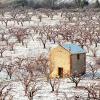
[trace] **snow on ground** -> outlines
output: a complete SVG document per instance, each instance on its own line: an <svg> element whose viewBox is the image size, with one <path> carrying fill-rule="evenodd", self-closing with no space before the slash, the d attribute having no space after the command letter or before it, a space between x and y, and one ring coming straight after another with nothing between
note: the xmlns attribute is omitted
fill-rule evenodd
<svg viewBox="0 0 100 100"><path fill-rule="evenodd" d="M38 84L42 84L42 87L36 94L33 98L35 100L66 100L64 96L64 94L65 92L68 97L69 98L70 98L74 95L82 95L80 96L84 97L88 94L83 90L79 89L75 89L74 86L75 86L70 80L66 79L60 79L60 83L59 92L58 94L54 93L51 92L51 88L49 83L43 81ZM10 56L12 60L16 57L19 56L25 56L23 57L31 56L29 57L33 56L37 56L42 53L48 54L48 53L50 49L51 48L57 46L57 44L53 44L52 42L47 42L46 47L46 49L43 49L43 45L42 44L39 40L35 39L39 36L38 35L37 33L34 37L34 41L30 38L27 42L28 46L26 49L26 47L19 44L16 44L14 52L13 51L11 52L12 51L7 51L4 53L4 57ZM31 27L32 25L36 26L34 25L54 25L59 24L62 19L60 16L55 15L52 21L51 19L46 17L42 18L42 22L39 22L39 19L35 16L32 17L32 21L29 23L28 21L24 22L24 27ZM12 85L13 91L12 93L14 96L13 100L28 100L24 93L22 85L19 81L14 81L16 80L12 81ZM98 84L98 81L94 80L91 80L90 75L91 77L91 73L87 72L86 77L86 78L80 81L79 86L83 85L84 86L89 85L94 83ZM0 80L5 79L7 79L7 75L5 71L1 71L3 72L0 72ZM19 26L16 22L15 25L13 21L9 21L11 22L8 22L8 26L10 27L14 26L13 25L17 27L17 26L20 27L21 25L20 23ZM93 64L94 59L92 57L88 56L87 55L87 60L88 62L92 62ZM0 23L0 27L4 29L5 29L5 24ZM96 77L100 77L100 70L98 70L97 74L96 72ZM98 48L97 55L100 56L100 45ZM89 53L86 54L88 55L92 55L90 51ZM10 16L5 16L8 17ZM69 99L72 100L74 99ZM85 100L85 98L83 99Z"/></svg>

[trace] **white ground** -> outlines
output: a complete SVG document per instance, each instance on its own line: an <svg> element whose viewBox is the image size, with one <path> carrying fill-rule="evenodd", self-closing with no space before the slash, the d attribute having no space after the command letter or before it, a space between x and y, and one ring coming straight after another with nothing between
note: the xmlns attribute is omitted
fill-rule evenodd
<svg viewBox="0 0 100 100"><path fill-rule="evenodd" d="M74 100L71 97L74 95L80 95L84 97L87 96L87 92L82 91L84 90L76 89L74 88L74 84L69 81L71 80L65 79L61 79L60 82L59 94L53 93L51 92L51 88L49 84L49 83L43 81L38 84L42 84L42 86L41 91L40 89L34 97L34 100L66 100L64 96L64 94L65 92L69 99L70 100ZM42 53L48 54L50 48L54 46L54 44L49 42L47 43L46 48L47 49L43 49L42 43L38 40L35 38L39 36L38 35L37 33L34 37L35 40L34 41L30 38L27 42L28 42L28 48L25 47L20 45L21 44L16 44L15 48L13 49L15 49L15 53L10 51L6 51L4 54L4 57L9 56L12 58L13 61L14 57L19 56L27 57L28 56L37 56ZM36 16L34 16L33 15L32 20L30 24L28 23L30 22L24 22L24 27L29 27L33 25L46 25L44 24L49 25L54 25L60 22L60 20L64 20L59 16L59 14L53 17L55 18L52 21L51 19L44 16L44 19L43 17L42 22L39 22L39 18L38 20ZM24 93L23 88L20 82L16 81L12 81L12 84L11 82L14 91L12 91L12 93L14 96L13 100L28 100L27 97L25 97ZM86 78L81 81L80 80L79 86L84 85L82 86L87 86L93 83L99 84L100 83L96 80L92 80L90 79L91 75L91 73L87 73ZM5 72L0 72L0 80L8 78L7 77L7 76ZM93 58L87 56L87 61L94 61ZM13 22L9 22L8 25L9 27L13 27L13 23L14 24ZM99 45L97 55L100 56L100 47ZM5 28L5 24L2 25L0 22L0 27L3 28ZM97 75L98 76L100 77L100 73L98 70ZM22 26L20 25L15 24L14 26L20 26L18 27ZM91 52L87 54L87 55L91 55ZM85 100L85 98L83 99Z"/></svg>

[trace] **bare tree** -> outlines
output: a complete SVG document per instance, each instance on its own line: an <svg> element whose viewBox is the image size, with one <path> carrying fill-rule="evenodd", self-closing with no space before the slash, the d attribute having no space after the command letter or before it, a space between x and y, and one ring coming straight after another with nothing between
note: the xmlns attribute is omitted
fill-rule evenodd
<svg viewBox="0 0 100 100"><path fill-rule="evenodd" d="M3 41L7 41L5 40L10 38L10 35L8 31L8 28L4 28L6 27L2 28L1 26L0 31L0 40Z"/></svg>
<svg viewBox="0 0 100 100"><path fill-rule="evenodd" d="M27 30L27 28L14 28L16 29L12 29L8 30L11 31L8 33L10 33L14 36L15 36L19 43L22 43L23 46L24 44L23 40L24 42L24 38L25 40L28 35Z"/></svg>
<svg viewBox="0 0 100 100"><path fill-rule="evenodd" d="M1 36L1 41L4 41L5 40L4 35L5 37L5 32L3 32L0 34Z"/></svg>
<svg viewBox="0 0 100 100"><path fill-rule="evenodd" d="M38 18L41 23L42 20L42 15L39 15Z"/></svg>
<svg viewBox="0 0 100 100"><path fill-rule="evenodd" d="M65 100L69 100L69 97L68 99L67 93L63 92L65 93L63 93Z"/></svg>
<svg viewBox="0 0 100 100"><path fill-rule="evenodd" d="M52 89L52 92L54 92L58 93L59 88L60 84L60 79L58 78L51 78L53 79L49 78L49 83Z"/></svg>
<svg viewBox="0 0 100 100"><path fill-rule="evenodd" d="M77 73L72 73L74 74L69 75L71 76L67 75L67 76L74 84L75 82L75 88L77 88L79 83L82 79L83 78L81 74Z"/></svg>
<svg viewBox="0 0 100 100"><path fill-rule="evenodd" d="M48 59L47 57L43 56L43 54L42 54L35 60L37 61L35 61L37 65L36 70L43 74L43 76L44 74L47 80L48 82L49 80L49 72Z"/></svg>
<svg viewBox="0 0 100 100"><path fill-rule="evenodd" d="M14 51L14 47L16 43L16 41L14 42L8 42L8 46L9 46L11 51Z"/></svg>
<svg viewBox="0 0 100 100"><path fill-rule="evenodd" d="M8 26L8 22L9 20L7 18L2 21L5 23L6 27Z"/></svg>
<svg viewBox="0 0 100 100"><path fill-rule="evenodd" d="M2 58L3 57L3 53L6 51L7 47L3 45L0 45L0 57Z"/></svg>
<svg viewBox="0 0 100 100"><path fill-rule="evenodd" d="M35 70L36 73L37 69L36 71L37 67L36 58L31 57L27 57L24 61L23 67L27 70L27 72L31 73L31 76Z"/></svg>
<svg viewBox="0 0 100 100"><path fill-rule="evenodd" d="M44 50L46 47L47 38L45 34L41 33L42 34L38 39L42 42Z"/></svg>
<svg viewBox="0 0 100 100"><path fill-rule="evenodd" d="M4 63L3 61L0 65L0 73L4 68Z"/></svg>
<svg viewBox="0 0 100 100"><path fill-rule="evenodd" d="M25 60L25 58L23 57L16 57L15 60L15 64L19 69L23 69L23 63Z"/></svg>
<svg viewBox="0 0 100 100"><path fill-rule="evenodd" d="M39 56L36 60L37 65L36 70L42 73L42 75L44 75L45 76L47 81L50 85L51 86L52 92L54 92L58 93L59 88L60 84L60 79L55 77L56 78L51 78L50 75L51 72L50 71L48 63L48 58L44 56L43 55L43 54Z"/></svg>
<svg viewBox="0 0 100 100"><path fill-rule="evenodd" d="M93 100L91 99L95 100L99 100L95 86L95 84L90 84L90 86L81 86L82 89L86 90L88 94L87 99L89 100Z"/></svg>
<svg viewBox="0 0 100 100"><path fill-rule="evenodd" d="M89 72L90 70L92 73L92 79L94 79L96 75L98 68L98 66L96 64L88 63L89 68Z"/></svg>
<svg viewBox="0 0 100 100"><path fill-rule="evenodd" d="M24 73L22 70L19 74L21 75L17 75L18 78L21 82L25 90L24 89L25 93L25 96L27 96L29 100L33 100L33 98L36 93L41 87L42 86L37 85L38 81L37 82L38 78L38 74L37 76L34 71L33 73L35 74L32 74L28 71L28 73L26 69L24 69Z"/></svg>
<svg viewBox="0 0 100 100"><path fill-rule="evenodd" d="M1 10L0 8L0 13L4 18L5 13L5 9L3 8Z"/></svg>
<svg viewBox="0 0 100 100"><path fill-rule="evenodd" d="M8 81L6 84L4 80L4 83L2 80L0 83L0 100L6 100L7 97L11 96L10 92L12 88L10 87ZM5 91L4 92L4 90L5 90ZM10 98L9 97L9 99L10 99Z"/></svg>
<svg viewBox="0 0 100 100"><path fill-rule="evenodd" d="M92 51L92 56L95 57L97 56L96 53L98 49L99 48L90 48L91 53Z"/></svg>
<svg viewBox="0 0 100 100"><path fill-rule="evenodd" d="M16 66L18 66L19 67L16 74L17 78L19 79L22 84L24 88L25 94L25 96L27 96L29 100L33 100L33 98L36 93L41 87L42 86L37 86L39 76L35 69L33 68L36 67L33 62L34 62L34 58L20 58L18 57L16 61Z"/></svg>
<svg viewBox="0 0 100 100"><path fill-rule="evenodd" d="M16 66L15 65L15 64L9 61L11 63L5 64L5 68L10 79L12 78L12 76L18 67Z"/></svg>

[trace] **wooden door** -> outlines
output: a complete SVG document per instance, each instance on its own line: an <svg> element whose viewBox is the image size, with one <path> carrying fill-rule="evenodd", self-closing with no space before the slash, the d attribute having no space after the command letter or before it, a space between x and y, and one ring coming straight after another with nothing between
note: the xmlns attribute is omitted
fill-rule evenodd
<svg viewBox="0 0 100 100"><path fill-rule="evenodd" d="M63 76L63 68L59 67L58 70L58 74L61 79Z"/></svg>

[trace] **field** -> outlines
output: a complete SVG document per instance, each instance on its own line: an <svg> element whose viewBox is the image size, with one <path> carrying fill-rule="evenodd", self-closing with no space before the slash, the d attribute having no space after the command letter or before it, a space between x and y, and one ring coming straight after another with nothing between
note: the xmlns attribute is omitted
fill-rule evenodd
<svg viewBox="0 0 100 100"><path fill-rule="evenodd" d="M24 8L8 9L0 9L0 100L100 100L100 9L64 9L57 10L45 9L41 9L43 8L33 10L33 9ZM57 78L51 79L47 76L50 76L48 62L48 57L50 49L58 45L63 45L67 43L74 43L79 45L86 50L86 74L83 76L78 75L76 78L72 76L68 78L62 79ZM78 86L75 85L78 84Z"/></svg>

